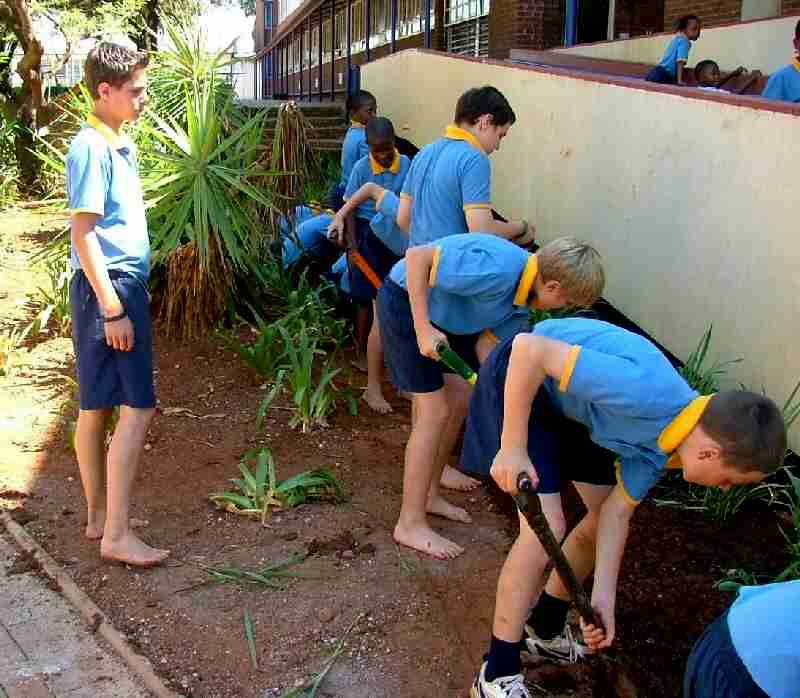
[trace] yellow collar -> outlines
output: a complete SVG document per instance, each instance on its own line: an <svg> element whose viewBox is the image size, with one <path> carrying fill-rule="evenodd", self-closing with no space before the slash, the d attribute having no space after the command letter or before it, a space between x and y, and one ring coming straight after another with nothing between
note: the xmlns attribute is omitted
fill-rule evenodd
<svg viewBox="0 0 800 698"><path fill-rule="evenodd" d="M482 153L486 153L483 148L475 136L470 132L454 124L451 124L446 128L445 137L456 140L462 140L467 142Z"/></svg>
<svg viewBox="0 0 800 698"><path fill-rule="evenodd" d="M357 122L353 120L350 121L351 128L357 128L364 129L365 125L359 122Z"/></svg>
<svg viewBox="0 0 800 698"><path fill-rule="evenodd" d="M699 422L713 395L696 397L661 433L658 439L658 446L665 454L672 454L667 463L667 468L678 468L682 467L675 451Z"/></svg>
<svg viewBox="0 0 800 698"><path fill-rule="evenodd" d="M108 125L103 122L94 114L89 114L86 120L88 125L93 128L101 134L112 148L119 149L124 146L119 135L112 130Z"/></svg>
<svg viewBox="0 0 800 698"><path fill-rule="evenodd" d="M793 65L795 69L799 72L800 72L800 58L795 58L793 62Z"/></svg>
<svg viewBox="0 0 800 698"><path fill-rule="evenodd" d="M518 287L513 302L515 306L524 306L527 302L533 285L538 273L538 257L532 253L528 258L526 265L522 273Z"/></svg>
<svg viewBox="0 0 800 698"><path fill-rule="evenodd" d="M369 158L372 174L376 176L385 172L389 172L396 175L399 171L401 162L399 153L395 148L395 154L393 162L388 168L381 165L373 158L372 154L369 155Z"/></svg>

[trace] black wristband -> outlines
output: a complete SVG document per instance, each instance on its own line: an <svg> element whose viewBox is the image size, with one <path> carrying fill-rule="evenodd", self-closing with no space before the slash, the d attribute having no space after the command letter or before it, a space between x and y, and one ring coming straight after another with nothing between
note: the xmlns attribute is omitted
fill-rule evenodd
<svg viewBox="0 0 800 698"><path fill-rule="evenodd" d="M124 309L121 313L115 316L109 317L104 317L104 323L108 323L118 321L127 317L127 313Z"/></svg>

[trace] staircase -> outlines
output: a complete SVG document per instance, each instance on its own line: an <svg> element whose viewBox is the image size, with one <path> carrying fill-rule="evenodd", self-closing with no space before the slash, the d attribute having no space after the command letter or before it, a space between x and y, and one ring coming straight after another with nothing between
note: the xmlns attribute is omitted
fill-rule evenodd
<svg viewBox="0 0 800 698"><path fill-rule="evenodd" d="M344 105L340 103L317 103L297 102L298 106L312 127L310 143L313 148L319 152L329 152L336 153L340 152L348 124L346 117ZM268 144L273 141L277 109L281 103L273 100L241 100L240 105L245 109L253 113L260 110L267 110L268 114L265 121L264 142Z"/></svg>

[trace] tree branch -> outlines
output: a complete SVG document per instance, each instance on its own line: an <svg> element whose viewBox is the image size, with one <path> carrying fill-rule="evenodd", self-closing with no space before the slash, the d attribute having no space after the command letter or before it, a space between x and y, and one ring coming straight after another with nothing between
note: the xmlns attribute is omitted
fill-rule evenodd
<svg viewBox="0 0 800 698"><path fill-rule="evenodd" d="M53 14L49 12L45 12L44 14L62 35L64 38L66 46L64 54L55 67L48 70L42 70L43 74L49 74L54 75L60 71L69 61L72 55L73 47L73 41L68 35L61 24Z"/></svg>

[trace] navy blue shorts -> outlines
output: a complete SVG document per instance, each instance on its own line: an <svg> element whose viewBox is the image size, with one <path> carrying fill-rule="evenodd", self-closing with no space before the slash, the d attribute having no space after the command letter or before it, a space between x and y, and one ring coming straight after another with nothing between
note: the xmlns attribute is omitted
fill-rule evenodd
<svg viewBox="0 0 800 698"><path fill-rule="evenodd" d="M768 698L767 694L756 684L736 651L731 639L726 613L709 625L695 644L688 659L683 684L683 698Z"/></svg>
<svg viewBox="0 0 800 698"><path fill-rule="evenodd" d="M677 78L674 76L667 70L661 66L656 66L650 70L645 78L646 81L661 84L677 84Z"/></svg>
<svg viewBox="0 0 800 698"><path fill-rule="evenodd" d="M387 277L392 268L402 257L396 255L372 232L369 221L359 218L355 218L356 225L357 249L381 281ZM355 263L348 258L350 285L350 295L358 302L369 305L376 298L378 290Z"/></svg>
<svg viewBox="0 0 800 698"><path fill-rule="evenodd" d="M377 306L384 351L392 381L397 388L412 393L432 393L444 387L443 373L454 373L441 363L422 355L419 351L408 293L388 277L378 293ZM449 345L476 372L480 364L474 351L479 334L455 335L445 332Z"/></svg>
<svg viewBox="0 0 800 698"><path fill-rule="evenodd" d="M134 327L134 348L129 352L115 350L106 343L104 319L95 294L84 272L80 270L73 275L70 285L70 302L72 317L72 333L76 362L79 390L79 404L81 410L96 410L124 405L135 408L152 408L156 406L153 376L152 334L148 291L143 282L130 274L111 270L109 276L123 306Z"/></svg>
<svg viewBox="0 0 800 698"><path fill-rule="evenodd" d="M544 494L561 492L563 483L569 481L600 485L612 485L616 484L615 454L591 441L588 429L583 425L564 416L553 403L546 390L541 388L534 399L528 430L528 454L541 480L537 492ZM470 403L463 446L461 466L465 472L483 478L489 478L492 463L499 449L502 430L505 380L514 337L510 337L498 345L483 364Z"/></svg>

